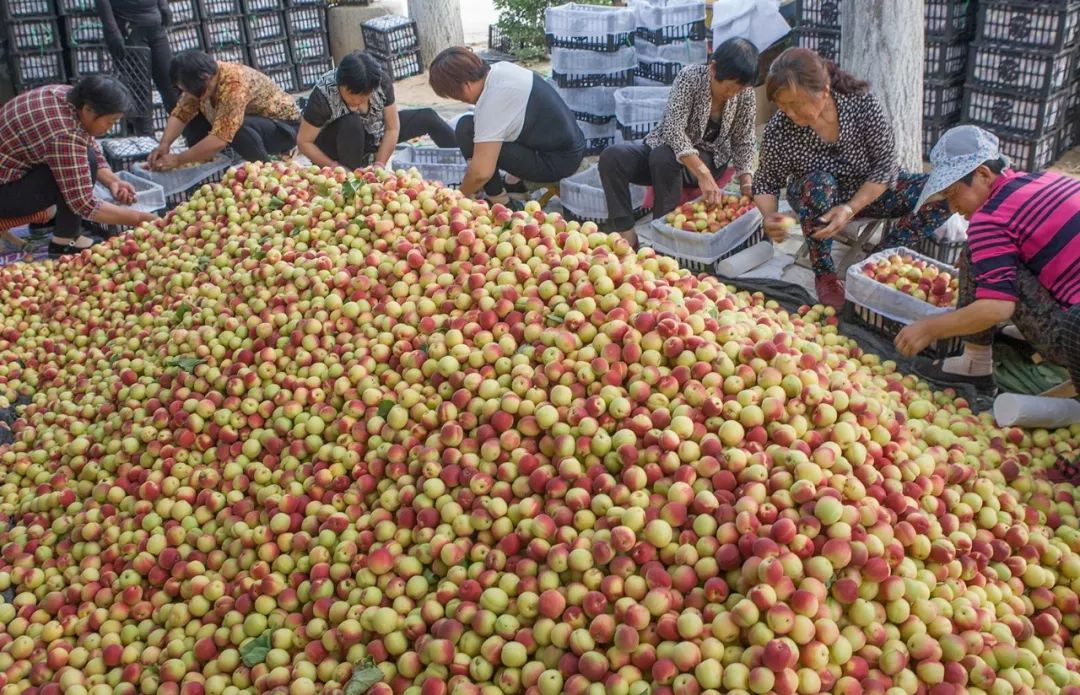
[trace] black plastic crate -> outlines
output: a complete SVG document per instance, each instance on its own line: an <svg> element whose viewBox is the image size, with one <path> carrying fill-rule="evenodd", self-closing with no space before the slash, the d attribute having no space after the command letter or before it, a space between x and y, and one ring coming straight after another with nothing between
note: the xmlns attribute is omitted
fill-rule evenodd
<svg viewBox="0 0 1080 695"><path fill-rule="evenodd" d="M926 36L930 36L950 40L954 40L971 37L975 31L976 9L976 0L926 0L924 13Z"/></svg>
<svg viewBox="0 0 1080 695"><path fill-rule="evenodd" d="M247 41L244 26L244 21L240 16L234 17L216 17L211 21L204 21L203 26L203 39L206 49L214 49L233 46L243 46Z"/></svg>
<svg viewBox="0 0 1080 695"><path fill-rule="evenodd" d="M941 81L947 81L964 76L968 57L968 45L965 41L958 42L936 39L928 37L925 42L924 71L924 78Z"/></svg>
<svg viewBox="0 0 1080 695"><path fill-rule="evenodd" d="M286 24L289 35L299 35L311 33L325 33L327 28L326 9L317 7L298 7L286 9L285 14Z"/></svg>
<svg viewBox="0 0 1080 695"><path fill-rule="evenodd" d="M678 75L685 66L680 63L670 61L658 60L648 60L640 57L636 74L639 77L668 85L672 84Z"/></svg>
<svg viewBox="0 0 1080 695"><path fill-rule="evenodd" d="M130 170L132 164L146 160L151 152L157 147L158 143L153 137L118 137L104 140L100 143L107 162L114 171Z"/></svg>
<svg viewBox="0 0 1080 695"><path fill-rule="evenodd" d="M841 35L839 31L831 29L825 29L803 26L797 28L792 32L796 46L810 49L819 54L822 58L835 62L840 61L841 41Z"/></svg>
<svg viewBox="0 0 1080 695"><path fill-rule="evenodd" d="M860 325L885 338L892 339L904 328L906 324L888 318L867 307L859 305L850 300L846 302L844 313L844 320ZM943 358L958 353L962 347L963 341L957 337L937 341L926 348L921 354L931 358Z"/></svg>
<svg viewBox="0 0 1080 695"><path fill-rule="evenodd" d="M617 126L621 134L624 141L636 141L643 140L655 126L656 124L643 123L633 124L626 124L618 123Z"/></svg>
<svg viewBox="0 0 1080 695"><path fill-rule="evenodd" d="M24 91L30 88L52 83L62 83L66 81L66 71L62 51L57 50L23 55L13 55L9 56L12 72L12 79L16 92Z"/></svg>
<svg viewBox="0 0 1080 695"><path fill-rule="evenodd" d="M317 81L327 72L333 69L333 62L329 59L295 65L298 90L305 91L312 88Z"/></svg>
<svg viewBox="0 0 1080 695"><path fill-rule="evenodd" d="M585 139L585 156L596 156L602 153L606 148L615 144L615 136L610 137L592 138Z"/></svg>
<svg viewBox="0 0 1080 695"><path fill-rule="evenodd" d="M287 66L285 67L264 71L266 75L275 81L281 89L287 93L292 94L301 91L298 87L296 71L291 67Z"/></svg>
<svg viewBox="0 0 1080 695"><path fill-rule="evenodd" d="M956 117L938 120L924 119L922 128L923 140L923 160L928 161L933 147L939 140L946 131L959 124L960 120L959 116Z"/></svg>
<svg viewBox="0 0 1080 695"><path fill-rule="evenodd" d="M634 46L634 32L624 32L600 37L590 36L558 36L551 34L546 34L546 43L549 48L561 48L612 53L616 52L628 46Z"/></svg>
<svg viewBox="0 0 1080 695"><path fill-rule="evenodd" d="M245 13L248 14L270 12L279 12L285 9L283 0L242 0L242 5Z"/></svg>
<svg viewBox="0 0 1080 695"><path fill-rule="evenodd" d="M962 112L964 92L964 84L963 79L946 82L931 80L924 81L923 118L931 120L957 119Z"/></svg>
<svg viewBox="0 0 1080 695"><path fill-rule="evenodd" d="M999 139L1000 150L1009 160L1010 166L1018 170L1033 172L1044 169L1056 159L1059 132L1052 132L1037 138L1033 138L1017 134L1001 129L992 129Z"/></svg>
<svg viewBox="0 0 1080 695"><path fill-rule="evenodd" d="M160 132L164 131L170 115L161 105L155 105L152 112L152 127L155 132Z"/></svg>
<svg viewBox="0 0 1080 695"><path fill-rule="evenodd" d="M635 36L645 40L656 46L666 45L690 41L704 41L708 36L704 19L681 25L664 27L657 29L650 29L643 27L638 27L635 31Z"/></svg>
<svg viewBox="0 0 1080 695"><path fill-rule="evenodd" d="M964 120L993 130L1000 128L1009 130L1022 137L1039 138L1058 129L1065 122L1069 92L1063 91L1045 98L1019 95L1011 91L986 88L968 85L965 90Z"/></svg>
<svg viewBox="0 0 1080 695"><path fill-rule="evenodd" d="M842 0L796 0L795 11L796 26L800 27L804 26L822 28L827 28L839 31L841 26L841 12Z"/></svg>
<svg viewBox="0 0 1080 695"><path fill-rule="evenodd" d="M287 66L291 63L288 41L277 40L260 44L253 44L249 46L252 67L262 71Z"/></svg>
<svg viewBox="0 0 1080 695"><path fill-rule="evenodd" d="M571 109L571 111L575 117L575 120L581 121L595 125L603 125L609 123L615 119L615 115L600 115Z"/></svg>
<svg viewBox="0 0 1080 695"><path fill-rule="evenodd" d="M1080 114L1073 114L1069 122L1060 130L1056 147L1056 156L1060 156L1071 150L1080 143L1080 139L1078 139L1078 127L1075 125Z"/></svg>
<svg viewBox="0 0 1080 695"><path fill-rule="evenodd" d="M239 45L211 47L206 49L206 52L219 62L225 62L239 64L248 64L248 56L243 46Z"/></svg>
<svg viewBox="0 0 1080 695"><path fill-rule="evenodd" d="M637 69L632 67L627 69L605 74L596 74L560 73L552 70L552 79L560 88L583 88L603 86L618 87L633 86Z"/></svg>
<svg viewBox="0 0 1080 695"><path fill-rule="evenodd" d="M106 48L99 46L72 46L68 52L69 60L69 74L73 80L90 75L110 75L113 71L113 59Z"/></svg>
<svg viewBox="0 0 1080 695"><path fill-rule="evenodd" d="M967 243L966 239L955 241L942 240L934 236L924 237L913 244L912 250L941 262L955 267L959 264L959 260Z"/></svg>
<svg viewBox="0 0 1080 695"><path fill-rule="evenodd" d="M58 23L54 18L20 20L7 22L8 49L11 54L38 53L61 49L62 45Z"/></svg>
<svg viewBox="0 0 1080 695"><path fill-rule="evenodd" d="M328 4L327 0L285 0L286 7L309 7L313 6L326 7ZM370 0L359 0L359 2L353 0L350 4L365 6L370 4Z"/></svg>
<svg viewBox="0 0 1080 695"><path fill-rule="evenodd" d="M214 18L224 17L228 18L237 17L243 14L243 10L241 0L198 0L200 17L205 23Z"/></svg>
<svg viewBox="0 0 1080 695"><path fill-rule="evenodd" d="M248 41L259 42L284 38L286 34L285 20L282 11L256 14L247 14L244 19Z"/></svg>
<svg viewBox="0 0 1080 695"><path fill-rule="evenodd" d="M1080 28L1080 4L1074 1L1050 0L1026 2L1019 0L983 0L979 8L977 34L982 41L1006 43L1012 46L1056 51L1075 45Z"/></svg>
<svg viewBox="0 0 1080 695"><path fill-rule="evenodd" d="M403 53L410 53L416 51L419 46L419 41L416 22L408 18L394 15L387 15L369 20L363 23L361 27L364 46L366 51L384 56L393 56Z"/></svg>
<svg viewBox="0 0 1080 695"><path fill-rule="evenodd" d="M68 46L93 45L104 45L104 30L102 20L96 16L75 15L62 17L62 22L64 26Z"/></svg>
<svg viewBox="0 0 1080 695"><path fill-rule="evenodd" d="M167 29L167 35L170 46L174 54L185 50L194 49L202 50L204 46L202 31L200 25L186 25L182 26L172 26Z"/></svg>
<svg viewBox="0 0 1080 695"><path fill-rule="evenodd" d="M1019 93L1044 97L1061 90L1071 88L1078 56L1074 50L1056 51L1036 51L1031 49L985 43L978 43L971 47L968 62L968 80L973 84L1003 89Z"/></svg>
<svg viewBox="0 0 1080 695"><path fill-rule="evenodd" d="M4 19L11 20L55 16L56 10L52 0L6 0L2 4ZM91 4L94 0L90 0Z"/></svg>
<svg viewBox="0 0 1080 695"><path fill-rule="evenodd" d="M402 54L392 57L388 57L375 54L374 57L384 66L393 81L397 81L409 77L422 74L424 69L419 51Z"/></svg>
<svg viewBox="0 0 1080 695"><path fill-rule="evenodd" d="M517 51L522 48L524 44L521 40L514 41L502 31L497 24L491 24L488 29L488 47L492 50L512 55Z"/></svg>
<svg viewBox="0 0 1080 695"><path fill-rule="evenodd" d="M172 26L175 26L199 22L200 18L197 0L168 0L168 6L172 15Z"/></svg>
<svg viewBox="0 0 1080 695"><path fill-rule="evenodd" d="M57 0L57 8L58 12L61 16L76 15L92 15L97 14L96 0Z"/></svg>
<svg viewBox="0 0 1080 695"><path fill-rule="evenodd" d="M300 63L323 59L331 55L327 34L307 34L296 36L290 36L289 41L291 53L294 62ZM373 53L373 57L382 62L386 62L386 57L381 54Z"/></svg>

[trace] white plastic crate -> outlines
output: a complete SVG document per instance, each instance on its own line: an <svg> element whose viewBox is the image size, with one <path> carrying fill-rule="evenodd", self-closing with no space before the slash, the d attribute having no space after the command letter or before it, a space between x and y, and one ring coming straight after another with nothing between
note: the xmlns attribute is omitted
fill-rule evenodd
<svg viewBox="0 0 1080 695"><path fill-rule="evenodd" d="M232 166L234 160L224 155L218 155L213 160L192 166L168 171L151 171L145 161L133 165L133 172L139 177L153 182L161 186L166 197L185 191Z"/></svg>
<svg viewBox="0 0 1080 695"><path fill-rule="evenodd" d="M597 221L606 221L609 217L606 199L602 185L598 166L594 165L589 168L562 180L560 184L559 198L564 208L577 217ZM636 209L643 208L647 189L641 186L631 185L630 189L632 206Z"/></svg>
<svg viewBox="0 0 1080 695"><path fill-rule="evenodd" d="M440 181L449 186L459 186L463 180L467 169L467 163L458 148L417 147L406 145L396 149L393 159L393 167L402 169L415 168L428 181Z"/></svg>
<svg viewBox="0 0 1080 695"><path fill-rule="evenodd" d="M720 259L738 248L754 235L762 227L762 217L758 208L752 208L722 229L714 233L687 232L668 225L664 218L654 220L647 234L649 245L658 251L684 261L710 266Z"/></svg>
<svg viewBox="0 0 1080 695"><path fill-rule="evenodd" d="M678 62L685 65L706 63L709 57L706 41L687 41L675 42L662 45L654 45L646 39L638 37L635 42L635 47L639 57L655 60L662 60Z"/></svg>
<svg viewBox="0 0 1080 695"><path fill-rule="evenodd" d="M607 7L574 3L570 3L550 8L545 9L545 33L559 37L593 37L598 38L622 34L631 34L635 29L635 18L633 10L627 8Z"/></svg>
<svg viewBox="0 0 1080 695"><path fill-rule="evenodd" d="M562 99L581 121L585 115L590 122L604 123L611 120L616 115L616 107L615 94L620 88L616 87L564 88L552 83L553 86Z"/></svg>
<svg viewBox="0 0 1080 695"><path fill-rule="evenodd" d="M163 210L166 206L165 193L162 187L158 184L135 175L126 171L120 171L116 174L121 180L131 184L136 191L136 202L127 207L143 212L151 213ZM94 196L103 201L120 205L113 197L109 189L100 183L96 183L94 189Z"/></svg>
<svg viewBox="0 0 1080 695"><path fill-rule="evenodd" d="M615 92L615 114L619 123L623 125L646 124L655 124L661 120L665 111L669 99L671 87L666 86L656 87L629 87L620 89Z"/></svg>
<svg viewBox="0 0 1080 695"><path fill-rule="evenodd" d="M670 88L670 86L662 82L650 79L639 74L635 76L634 84L638 87L657 87Z"/></svg>
<svg viewBox="0 0 1080 695"><path fill-rule="evenodd" d="M632 5L635 15L636 27L651 30L655 30L667 27L676 27L704 20L706 16L706 4L699 0L633 0Z"/></svg>
<svg viewBox="0 0 1080 695"><path fill-rule="evenodd" d="M561 48L551 49L551 66L553 71L565 74L605 74L619 72L637 67L637 55L634 47L625 47L612 53L600 53L592 51Z"/></svg>
<svg viewBox="0 0 1080 695"><path fill-rule="evenodd" d="M950 307L938 307L882 283L865 275L862 269L869 264L875 264L894 255L909 256L923 261L957 278L959 272L956 268L904 247L897 247L875 253L848 268L845 286L847 299L891 320L907 324L931 316L950 311Z"/></svg>

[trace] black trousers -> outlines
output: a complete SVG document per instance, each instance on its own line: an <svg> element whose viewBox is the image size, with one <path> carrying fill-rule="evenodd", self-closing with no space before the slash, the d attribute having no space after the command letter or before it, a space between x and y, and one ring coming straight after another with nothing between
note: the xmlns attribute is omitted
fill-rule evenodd
<svg viewBox="0 0 1080 695"><path fill-rule="evenodd" d="M172 52L165 28L160 24L152 25L132 25L127 33L126 44L132 46L144 46L150 49L152 77L156 88L161 97L166 112L171 112L177 101L176 91L170 80L169 68L172 58ZM144 118L132 119L132 126L138 135L153 135L153 120L151 115ZM125 31L122 25L120 31Z"/></svg>
<svg viewBox="0 0 1080 695"><path fill-rule="evenodd" d="M242 125L235 135L231 144L232 149L246 161L257 162L269 161L271 155L279 155L292 149L296 144L297 122L282 121L256 116L246 116ZM210 134L212 124L200 113L184 129L183 134L189 148Z"/></svg>
<svg viewBox="0 0 1080 695"><path fill-rule="evenodd" d="M21 179L5 184L0 184L0 217L14 217L32 214L56 205L57 211L54 221L55 235L62 238L77 238L81 232L81 217L72 211L65 200L51 169L45 164L39 164L28 171ZM88 167L92 180L96 182L98 167L94 150L91 146L88 150Z"/></svg>
<svg viewBox="0 0 1080 695"><path fill-rule="evenodd" d="M380 143L374 141L364 128L362 117L358 114L349 114L333 121L321 130L315 141L316 146L329 157L347 167L354 169L372 165ZM455 136L449 124L431 108L403 110L399 112L400 124L399 143L426 135L430 136L438 147L457 147Z"/></svg>
<svg viewBox="0 0 1080 695"><path fill-rule="evenodd" d="M496 168L521 179L536 182L556 182L575 173L584 157L584 147L568 151L540 151L515 142L503 142ZM460 118L456 128L456 134L458 145L465 159L470 161L473 155L475 126L473 115L467 115ZM505 185L501 174L498 170L483 188L490 197L505 192Z"/></svg>
<svg viewBox="0 0 1080 695"><path fill-rule="evenodd" d="M635 220L630 191L630 184L646 186L651 185L653 189L653 217L657 220L678 207L684 186L697 186L697 178L675 156L673 149L667 145L651 148L642 142L620 143L605 149L599 159L599 171L607 203L609 223L614 230L623 231L633 227ZM715 176L721 169L713 166L711 156L704 156L703 160Z"/></svg>

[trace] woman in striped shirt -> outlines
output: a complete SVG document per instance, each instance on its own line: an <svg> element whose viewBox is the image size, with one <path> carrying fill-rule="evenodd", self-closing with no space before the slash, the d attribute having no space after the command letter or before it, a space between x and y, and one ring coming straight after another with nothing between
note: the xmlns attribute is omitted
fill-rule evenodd
<svg viewBox="0 0 1080 695"><path fill-rule="evenodd" d="M901 331L895 341L900 352L910 357L937 340L959 336L966 337L963 354L930 364L919 364L916 369L924 378L941 383L967 382L982 388L993 388L992 338L995 327L1009 319L1044 357L1067 368L1074 385L1080 384L1080 180L1050 172L1024 173L1008 169L995 136L974 126L960 126L945 133L931 153L932 172L919 203L940 192L952 208L969 219L968 243L960 270L960 291L957 310L913 323Z"/></svg>

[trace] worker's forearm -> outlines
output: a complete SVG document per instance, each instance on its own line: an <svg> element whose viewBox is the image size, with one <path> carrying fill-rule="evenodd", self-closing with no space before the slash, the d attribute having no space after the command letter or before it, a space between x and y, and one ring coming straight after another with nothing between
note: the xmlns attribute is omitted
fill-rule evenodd
<svg viewBox="0 0 1080 695"><path fill-rule="evenodd" d="M132 226L138 225L142 219L142 213L130 207L122 206L107 202L102 202L98 210L93 216L93 221L108 224Z"/></svg>
<svg viewBox="0 0 1080 695"><path fill-rule="evenodd" d="M397 144L398 136L401 128L393 129L388 128L385 133L375 156L375 162L385 164L389 161Z"/></svg>
<svg viewBox="0 0 1080 695"><path fill-rule="evenodd" d="M172 145L175 141L182 133L187 124L186 124L178 118L170 116L167 121L166 126L161 139L161 144L167 148Z"/></svg>
<svg viewBox="0 0 1080 695"><path fill-rule="evenodd" d="M706 176L712 178L712 173L698 154L687 154L680 161L695 177L699 179Z"/></svg>
<svg viewBox="0 0 1080 695"><path fill-rule="evenodd" d="M778 199L776 195L761 194L754 196L754 203L764 217L765 216L778 212Z"/></svg>
<svg viewBox="0 0 1080 695"><path fill-rule="evenodd" d="M297 142L299 151L310 160L313 165L321 167L336 167L340 164L328 156L313 142Z"/></svg>
<svg viewBox="0 0 1080 695"><path fill-rule="evenodd" d="M926 319L936 339L976 335L1008 320L1011 316L1015 307L1015 303L998 300L977 300L971 304L955 311L945 313Z"/></svg>
<svg viewBox="0 0 1080 695"><path fill-rule="evenodd" d="M864 183L852 198L847 203L852 209L855 215L875 201L886 191L888 187L882 183L868 182Z"/></svg>

